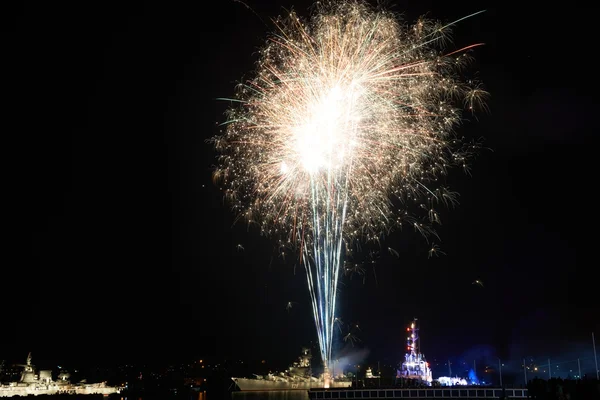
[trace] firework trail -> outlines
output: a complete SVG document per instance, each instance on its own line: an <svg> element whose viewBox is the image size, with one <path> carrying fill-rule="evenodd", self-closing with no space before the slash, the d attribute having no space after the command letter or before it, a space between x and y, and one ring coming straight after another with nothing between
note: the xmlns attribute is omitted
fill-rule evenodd
<svg viewBox="0 0 600 400"><path fill-rule="evenodd" d="M402 25L394 14L372 9L362 2L335 2L319 6L312 19L305 23L293 12L276 22L277 30L262 49L254 78L239 86L236 101L239 106L230 108L224 131L212 140L220 156L214 179L220 183L235 212L249 221L259 224L262 233L278 237L280 246L297 246L306 271L322 358L326 368L331 358L337 285L343 258L356 240L376 241L392 227L407 223L427 235L429 223L407 213L406 201L420 201L430 223L440 222L434 204L454 202L454 195L442 187L434 188L436 180L454 165L466 166L468 153L451 131L461 118L461 111L454 105L461 101L471 110L485 94L476 82L463 82L457 72L468 60L467 50L473 46L446 54L437 49L448 33L448 26L422 19L413 26Z"/></svg>

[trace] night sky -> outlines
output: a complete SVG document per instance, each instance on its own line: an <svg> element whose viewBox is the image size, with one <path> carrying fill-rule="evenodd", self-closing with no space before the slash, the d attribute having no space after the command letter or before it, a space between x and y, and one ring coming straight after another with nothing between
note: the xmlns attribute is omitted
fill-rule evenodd
<svg viewBox="0 0 600 400"><path fill-rule="evenodd" d="M250 73L273 17L292 7L305 17L309 1L248 2L252 11L242 3L223 0L207 6L152 4L119 7L96 4L26 3L3 13L3 156L6 160L4 178L4 224L0 358L19 362L31 350L38 359L84 362L166 361L200 357L263 359L283 364L295 358L301 347L316 339L304 272L293 257L279 258L273 241L238 223L211 177L215 154L205 140L216 134L227 104L215 98L232 96L235 84ZM597 99L591 16L585 10L524 8L518 2L389 2L409 23L422 14L449 22L485 8L487 12L456 26L452 48L485 41L473 54L478 62L473 67L491 94L489 114L479 114L458 129L469 138L485 138L484 147L472 165L472 177L454 169L447 182L461 194L458 208L442 210L441 248L447 255L428 258L428 244L409 228L384 238L378 263L363 276L342 277L339 314L344 321L360 324L358 347L368 349L373 360L400 361L404 351L404 326L416 316L422 324L422 349L429 359L459 357L481 349L505 359L562 357L580 346L590 356L592 330L600 337L600 303L598 299L595 177L597 148L590 142L598 127ZM472 284L478 278L485 287Z"/></svg>

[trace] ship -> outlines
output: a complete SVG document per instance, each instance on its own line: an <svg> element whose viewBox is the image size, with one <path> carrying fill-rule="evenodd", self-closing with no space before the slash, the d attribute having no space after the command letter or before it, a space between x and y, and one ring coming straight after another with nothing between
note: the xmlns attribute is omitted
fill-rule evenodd
<svg viewBox="0 0 600 400"><path fill-rule="evenodd" d="M23 369L19 381L0 385L0 397L43 395L72 394L83 395L98 394L107 395L120 393L120 388L108 386L105 382L87 384L89 383L82 382L74 384L69 381L70 375L65 371L61 371L56 381L52 379L52 370L43 370L37 371L35 367L32 363L32 355L29 353L25 364L19 364Z"/></svg>
<svg viewBox="0 0 600 400"><path fill-rule="evenodd" d="M378 375L373 375L372 369L370 367L366 370L365 374L365 378L368 379L377 379L382 378Z"/></svg>
<svg viewBox="0 0 600 400"><path fill-rule="evenodd" d="M254 378L243 378L233 377L231 378L239 391L277 391L300 390L308 390L312 388L322 388L328 386L330 388L350 388L353 382L342 374L326 379L322 373L319 377L313 376L311 370L311 354L310 349L304 348L297 361L293 363L283 372L273 374L261 375L254 374Z"/></svg>
<svg viewBox="0 0 600 400"><path fill-rule="evenodd" d="M397 378L412 379L418 380L430 386L432 383L432 372L430 367L424 356L419 349L419 339L417 323L417 319L415 317L410 326L406 328L407 334L407 353L405 354L405 358L397 372Z"/></svg>

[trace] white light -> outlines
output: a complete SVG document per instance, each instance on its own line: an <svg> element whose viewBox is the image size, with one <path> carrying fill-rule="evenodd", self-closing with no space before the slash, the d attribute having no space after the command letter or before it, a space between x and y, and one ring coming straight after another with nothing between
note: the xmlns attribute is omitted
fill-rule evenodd
<svg viewBox="0 0 600 400"><path fill-rule="evenodd" d="M309 109L302 122L295 130L295 147L299 161L306 172L313 174L324 168L335 168L341 166L344 162L349 148L355 147L356 141L353 136L352 124L360 120L360 116L355 115L356 91L351 89L345 90L337 86L332 89Z"/></svg>

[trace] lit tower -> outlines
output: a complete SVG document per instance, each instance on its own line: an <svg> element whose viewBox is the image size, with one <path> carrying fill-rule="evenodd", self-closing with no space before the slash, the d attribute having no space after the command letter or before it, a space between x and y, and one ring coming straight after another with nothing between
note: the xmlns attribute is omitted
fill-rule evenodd
<svg viewBox="0 0 600 400"><path fill-rule="evenodd" d="M406 328L409 335L407 338L407 349L409 353L407 353L407 361L411 361L415 362L417 358L418 350L418 343L417 345L418 337L418 329L416 325L417 318L414 318L413 322L411 323L410 328Z"/></svg>
<svg viewBox="0 0 600 400"><path fill-rule="evenodd" d="M420 352L418 347L419 339L417 323L417 319L415 317L410 326L406 328L407 336L407 345L405 359L402 364L401 369L397 371L397 377L399 377L410 379L418 379L424 381L430 385L432 381L432 373L428 363Z"/></svg>

